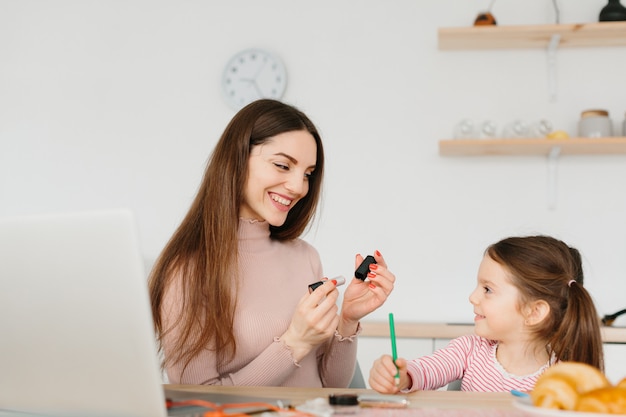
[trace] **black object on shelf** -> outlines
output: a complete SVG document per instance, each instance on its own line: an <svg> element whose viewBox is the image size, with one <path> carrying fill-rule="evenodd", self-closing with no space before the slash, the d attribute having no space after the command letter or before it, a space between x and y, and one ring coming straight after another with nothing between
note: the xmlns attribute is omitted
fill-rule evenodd
<svg viewBox="0 0 626 417"><path fill-rule="evenodd" d="M609 314L604 316L601 321L603 325L607 326L611 326L615 320L615 319L621 315L626 314L626 309L623 309L613 314Z"/></svg>
<svg viewBox="0 0 626 417"><path fill-rule="evenodd" d="M626 21L626 7L621 4L619 0L609 0L607 5L602 8L599 15L599 22L608 21Z"/></svg>

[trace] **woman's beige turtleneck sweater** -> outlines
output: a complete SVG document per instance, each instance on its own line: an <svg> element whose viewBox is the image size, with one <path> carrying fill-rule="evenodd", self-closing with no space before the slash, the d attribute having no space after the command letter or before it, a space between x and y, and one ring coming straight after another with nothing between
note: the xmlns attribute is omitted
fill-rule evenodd
<svg viewBox="0 0 626 417"><path fill-rule="evenodd" d="M278 339L288 328L294 310L301 297L308 292L308 285L324 277L318 252L308 243L300 239L288 242L271 241L268 222L240 220L239 239L239 265L240 283L234 325L237 348L236 357L228 363L218 363L215 353L208 349L192 360L181 376L182 365L173 365L167 369L169 382L176 384L204 384L213 385L321 387L347 387L352 379L356 361L357 338L354 334L344 338L338 333L298 362L294 361L289 349ZM176 318L179 301L175 284L171 291L167 291L163 307L168 317ZM173 330L164 341L164 353L166 356L177 332ZM172 324L166 317L165 329Z"/></svg>

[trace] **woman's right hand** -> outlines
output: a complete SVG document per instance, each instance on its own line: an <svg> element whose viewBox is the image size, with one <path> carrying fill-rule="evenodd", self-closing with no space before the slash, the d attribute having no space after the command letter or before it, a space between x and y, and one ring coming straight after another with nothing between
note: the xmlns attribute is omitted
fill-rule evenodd
<svg viewBox="0 0 626 417"><path fill-rule="evenodd" d="M408 388L410 384L410 378L407 372L407 364L406 360L402 358L398 358L395 363L390 355L384 355L375 360L370 371L369 382L371 388L382 394L395 394L404 389ZM396 386L396 376L398 372L400 376L399 384Z"/></svg>
<svg viewBox="0 0 626 417"><path fill-rule="evenodd" d="M339 294L335 284L329 280L309 294L303 296L296 307L289 326L285 333L280 337L281 341L291 349L294 360L299 361L307 355L313 349L333 336L339 323L337 301Z"/></svg>

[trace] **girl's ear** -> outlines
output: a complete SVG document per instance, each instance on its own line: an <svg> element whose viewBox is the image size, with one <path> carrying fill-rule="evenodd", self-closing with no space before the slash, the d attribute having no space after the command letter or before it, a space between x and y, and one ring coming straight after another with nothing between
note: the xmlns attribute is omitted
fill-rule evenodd
<svg viewBox="0 0 626 417"><path fill-rule="evenodd" d="M527 304L526 308L524 309L525 317L525 324L531 326L537 325L543 321L549 315L550 311L550 307L548 303L544 300L536 300Z"/></svg>

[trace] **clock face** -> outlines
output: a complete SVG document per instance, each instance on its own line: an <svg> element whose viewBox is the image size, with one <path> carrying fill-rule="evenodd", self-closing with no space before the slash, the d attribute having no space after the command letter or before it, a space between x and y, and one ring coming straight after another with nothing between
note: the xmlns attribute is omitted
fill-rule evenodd
<svg viewBox="0 0 626 417"><path fill-rule="evenodd" d="M249 49L238 53L232 57L225 67L222 78L222 88L224 96L229 105L237 110L257 99L264 98L280 99L285 91L287 79L286 69L278 57L266 51L258 49Z"/></svg>

